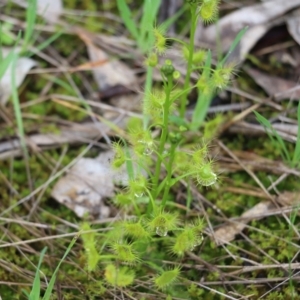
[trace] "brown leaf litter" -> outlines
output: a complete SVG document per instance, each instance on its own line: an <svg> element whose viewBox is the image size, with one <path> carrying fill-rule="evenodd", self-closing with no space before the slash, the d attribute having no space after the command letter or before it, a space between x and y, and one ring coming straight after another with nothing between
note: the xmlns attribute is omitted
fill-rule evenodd
<svg viewBox="0 0 300 300"><path fill-rule="evenodd" d="M283 213L290 213L297 208L300 204L300 194L291 192L285 192L274 198L274 201L263 201L259 203L253 207L242 214L241 217L228 219L228 221L223 225L215 230L211 235L214 240L218 246L229 243L230 241L234 240L235 236L243 231L246 227L249 222L253 220L259 220L265 217L275 215L279 215ZM276 206L275 203L276 203L281 207Z"/></svg>
<svg viewBox="0 0 300 300"><path fill-rule="evenodd" d="M272 1L265 1L261 3L246 7L243 6L239 9L222 17L218 23L209 26L205 28L201 26L198 35L198 40L208 44L214 48L215 42L219 37L224 52L228 50L240 30L248 26L249 28L242 38L240 44L231 55L229 59L230 61L237 62L243 61L248 53L261 37L271 28L280 24L285 23L286 19L284 15L289 11L300 6L300 0L287 1L285 0L274 0Z"/></svg>

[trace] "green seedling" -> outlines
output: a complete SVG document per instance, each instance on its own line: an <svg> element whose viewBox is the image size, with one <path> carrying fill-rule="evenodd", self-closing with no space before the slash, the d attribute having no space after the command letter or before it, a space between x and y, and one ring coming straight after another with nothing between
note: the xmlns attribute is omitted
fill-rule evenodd
<svg viewBox="0 0 300 300"><path fill-rule="evenodd" d="M293 156L292 154L291 156L287 148L286 143L279 134L272 126L272 125L269 120L268 120L256 111L254 112L259 123L265 128L266 132L274 147L278 148L280 151L282 158L289 166L294 167L299 167L300 157L300 105L298 105L297 113L298 127L296 145L293 152Z"/></svg>
<svg viewBox="0 0 300 300"><path fill-rule="evenodd" d="M183 180L189 181L189 186L193 183L201 188L211 188L218 182L218 173L207 141L199 141L198 146L191 149L185 149L186 134L194 135L203 124L214 91L224 89L229 83L235 67L226 63L227 55L213 67L211 50L195 49L194 37L198 21L209 23L217 20L219 0L186 1L183 9L170 20L158 26L155 21L161 0L144 0L142 19L136 21L125 0L116 0L119 10L125 25L136 42L141 52L146 56L147 74L144 99L142 107L144 121L133 119L128 121L125 137L112 145L115 155L111 163L115 170L126 169L128 177L128 186L119 188L114 200L118 206L122 220L99 232L92 230L92 226L85 222L81 225L82 233L83 256L87 273L99 279L97 284L113 287L114 291L123 293L135 286L137 291L137 283L151 288L167 295L168 299L173 296L177 296L177 288L186 298L187 293L186 282L179 280L184 270L181 266L182 260L187 253L199 250L203 240L204 221L195 217L186 222L182 211L177 208L172 189ZM191 15L190 38L188 42L166 36L167 28L187 7ZM182 48L182 59L186 61L186 71L182 86L180 82L180 73L169 59L159 66L159 57L165 55L166 49L176 43ZM29 300L37 300L42 296L40 274L40 267L46 250L42 250L31 293L27 294ZM199 95L198 102L191 122L185 118L188 96L193 88L197 88ZM29 47L36 17L34 13L27 12L28 29L23 42L23 51ZM48 300L51 296L59 267L75 242L72 242L56 269L41 299ZM19 99L14 85L13 101L17 118L20 135L24 135ZM152 88L152 72L155 67L161 73L161 85L157 84L156 89ZM192 191L188 190L188 199L186 205L187 213L192 205ZM191 75L194 71L200 75L196 83L191 83ZM244 31L241 31L229 52L236 46ZM67 86L60 79L54 81L61 87ZM9 59L15 64L17 56L12 54ZM36 2L31 0L29 7L36 9ZM54 38L40 45L40 49L48 45ZM163 262L172 260L172 267L166 266ZM4 61L3 70L8 65L9 61Z"/></svg>
<svg viewBox="0 0 300 300"><path fill-rule="evenodd" d="M225 65L228 55L213 68L211 52L203 49L194 50L194 38L197 22L201 20L206 23L216 20L219 1L214 0L202 1L186 1L191 14L190 40L188 43L174 38L166 38L165 27L154 24L160 1L145 1L142 18L138 26L124 0L117 0L118 7L127 29L136 40L142 52L148 55L146 62L151 69L157 68L161 74L162 85L153 89L147 87L142 105L142 109L146 123L138 119L130 119L127 126L127 139L112 144L115 156L111 163L113 168L117 170L125 166L129 176L128 187L115 196L115 203L126 212L136 212L134 219L116 223L110 233L97 236L103 246L98 253L94 253L96 248L84 241L85 248L90 250L86 257L89 271L97 269L94 262L98 261L98 266L105 265L105 281L116 288L133 285L141 265L146 265L155 272L159 272L152 279L155 288L174 295L169 287L176 284L181 272L179 263L173 268L165 269L146 258L149 247L158 247L158 243L167 244L168 253L180 258L188 252L196 249L203 241L204 222L200 219L185 223L179 212L173 208L174 202L171 190L181 180L187 179L202 187L213 187L218 179L214 161L211 157L209 143L204 141L191 151L183 152L180 148L184 143L184 133L196 131L203 124L213 93L226 87L230 82L234 69L233 65ZM183 87L178 82L180 75L170 60L166 59L163 65L159 67L158 58L165 54L169 42L178 43L182 48L182 58L188 62ZM187 97L193 87L198 87L200 97L191 123L185 119ZM195 86L190 86L191 73L196 70L201 73ZM234 49L244 32L243 29L236 39L228 53ZM160 131L157 138L153 134L154 128ZM136 272L129 273L125 266L129 266ZM186 205L190 207L190 198Z"/></svg>
<svg viewBox="0 0 300 300"><path fill-rule="evenodd" d="M78 237L75 237L71 242L66 250L64 255L58 264L52 276L46 289L43 297L41 299L41 287L40 272L41 264L43 260L43 258L48 248L44 248L41 253L35 276L34 282L30 293L28 294L25 290L24 292L28 298L28 300L47 300L51 299L52 292L54 285L56 281L56 277L59 269L62 263L74 245Z"/></svg>

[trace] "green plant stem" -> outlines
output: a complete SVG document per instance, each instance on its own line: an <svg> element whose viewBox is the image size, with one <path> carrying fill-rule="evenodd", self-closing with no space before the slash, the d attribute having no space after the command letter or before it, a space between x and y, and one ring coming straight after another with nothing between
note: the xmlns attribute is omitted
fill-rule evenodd
<svg viewBox="0 0 300 300"><path fill-rule="evenodd" d="M166 185L165 187L161 205L161 207L163 210L165 206L167 201L167 197L168 197L171 185L172 169L173 164L175 156L175 152L177 145L177 143L173 143L172 142L171 147L169 154L169 160L167 166L167 174Z"/></svg>
<svg viewBox="0 0 300 300"><path fill-rule="evenodd" d="M22 48L22 52L26 51L28 47L32 41L32 36L34 31L34 27L36 23L37 2L37 1L38 0L32 0L28 1L28 7L26 11L26 27L25 31L24 42Z"/></svg>
<svg viewBox="0 0 300 300"><path fill-rule="evenodd" d="M147 208L147 214L150 214L153 210L154 212L156 208L155 203L153 197L153 196L149 190L147 188L147 191L146 191L149 196L150 201ZM151 208L150 206L151 204Z"/></svg>
<svg viewBox="0 0 300 300"><path fill-rule="evenodd" d="M145 87L144 85L145 92L146 94L151 91L152 85L153 68L148 66L147 69L146 76ZM149 115L146 114L146 112L143 112L144 117L143 120L143 125L145 131L147 129L150 118Z"/></svg>
<svg viewBox="0 0 300 300"><path fill-rule="evenodd" d="M18 54L14 54L11 62L12 74L11 82L12 88L12 101L14 109L15 115L18 131L18 135L20 139L20 143L24 160L25 164L25 168L28 182L28 186L32 192L33 188L30 171L29 160L29 154L26 143L24 127L21 109L16 80L16 66L18 58Z"/></svg>
<svg viewBox="0 0 300 300"><path fill-rule="evenodd" d="M191 23L190 38L188 50L189 50L189 55L187 65L187 70L183 89L184 93L182 99L180 107L180 117L184 119L186 109L187 101L188 96L189 92L190 79L192 71L192 66L194 50L194 41L197 22L197 14L195 9L191 8Z"/></svg>
<svg viewBox="0 0 300 300"><path fill-rule="evenodd" d="M161 170L161 166L163 157L163 153L165 146L166 141L168 132L168 127L170 104L171 93L173 86L173 82L172 75L167 77L167 82L165 87L166 99L164 104L163 113L163 122L162 131L160 139L160 143L158 153L158 157L156 163L155 172L153 180L153 192L154 190L153 198L155 199L157 195L157 188L160 174Z"/></svg>

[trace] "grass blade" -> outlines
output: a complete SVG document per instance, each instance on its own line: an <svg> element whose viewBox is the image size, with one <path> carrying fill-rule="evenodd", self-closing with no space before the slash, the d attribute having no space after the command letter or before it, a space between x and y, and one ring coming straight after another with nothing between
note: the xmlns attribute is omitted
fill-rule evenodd
<svg viewBox="0 0 300 300"><path fill-rule="evenodd" d="M195 109L193 116L191 127L192 130L197 130L203 123L207 114L213 95L212 93L208 94L203 94L198 95L196 108Z"/></svg>
<svg viewBox="0 0 300 300"><path fill-rule="evenodd" d="M39 300L40 298L40 267L44 256L47 250L47 247L45 247L42 251L40 255L40 256L35 276L34 281L31 292L30 291L29 299L32 300Z"/></svg>
<svg viewBox="0 0 300 300"><path fill-rule="evenodd" d="M166 20L161 24L160 23L160 27L164 30L167 30L180 16L184 13L187 8L187 6L184 6L178 10L175 14Z"/></svg>
<svg viewBox="0 0 300 300"><path fill-rule="evenodd" d="M1 60L0 61L0 79L2 78L6 71L9 67L13 60L15 55L14 51L12 50L6 57Z"/></svg>
<svg viewBox="0 0 300 300"><path fill-rule="evenodd" d="M51 36L42 43L36 47L37 51L41 51L47 47L56 40L63 34L63 30L59 30L61 31L55 33L55 34ZM30 57L36 53L34 53L30 52L27 56L28 57Z"/></svg>
<svg viewBox="0 0 300 300"><path fill-rule="evenodd" d="M14 48L4 57L3 56L2 48L0 43L0 79L1 79L11 64L13 64L14 60L17 59L16 55L15 53L17 52L16 47L21 37L21 33L19 32L18 36L17 36ZM0 32L1 34L1 30ZM13 66L12 67L13 69Z"/></svg>
<svg viewBox="0 0 300 300"><path fill-rule="evenodd" d="M143 13L140 25L139 47L144 53L149 50L152 46L154 41L153 28L157 13L161 3L161 0L144 0Z"/></svg>
<svg viewBox="0 0 300 300"><path fill-rule="evenodd" d="M289 165L292 162L288 151L284 142L280 135L278 134L276 130L274 130L270 122L260 114L258 112L254 111L255 114L257 119L262 126L266 129L266 133L267 133L274 146L275 147L279 148L282 157L284 161L286 161ZM275 136L276 140L275 140L273 136Z"/></svg>
<svg viewBox="0 0 300 300"><path fill-rule="evenodd" d="M28 154L25 139L25 135L23 123L21 110L16 81L16 71L17 73L16 66L18 56L17 54L13 52L12 65L12 77L11 81L12 87L12 99L17 125L21 146L23 150L25 157L28 157Z"/></svg>
<svg viewBox="0 0 300 300"><path fill-rule="evenodd" d="M117 4L122 20L123 20L126 27L132 35L134 38L134 39L138 41L139 39L139 32L138 32L136 23L133 20L133 16L132 18L131 12L125 0L117 0Z"/></svg>
<svg viewBox="0 0 300 300"><path fill-rule="evenodd" d="M298 127L297 134L297 139L295 148L293 156L293 160L292 162L294 167L297 167L295 166L299 165L300 155L300 102L298 103L297 116Z"/></svg>
<svg viewBox="0 0 300 300"><path fill-rule="evenodd" d="M244 35L248 28L249 27L246 27L242 29L237 35L231 45L229 50L228 51L226 55L223 59L220 64L221 66L224 65L224 64L228 58L234 50L240 41L241 39Z"/></svg>
<svg viewBox="0 0 300 300"><path fill-rule="evenodd" d="M0 65L1 67L1 63L3 59L2 46L3 40L2 36L3 38L2 27L2 23L0 23ZM1 75L0 78L1 80Z"/></svg>
<svg viewBox="0 0 300 300"><path fill-rule="evenodd" d="M169 18L159 25L159 27L163 32L167 32L167 31L172 24L184 13L187 7L188 6L183 6L180 10L176 12L173 16ZM153 34L148 34L148 38L145 44L146 45L147 45L146 49L150 49L154 43L154 41L155 39ZM148 32L151 33L151 32L152 31Z"/></svg>
<svg viewBox="0 0 300 300"><path fill-rule="evenodd" d="M56 276L58 271L60 267L60 266L65 259L68 254L79 236L80 235L76 236L75 236L69 245L64 255L58 264L52 276L48 286L44 295L43 300L49 300L51 296L52 291L56 280Z"/></svg>
<svg viewBox="0 0 300 300"><path fill-rule="evenodd" d="M24 51L30 43L32 38L33 33L36 19L37 11L37 0L29 0L28 2L28 6L26 12L26 27L24 37L23 47L22 50Z"/></svg>

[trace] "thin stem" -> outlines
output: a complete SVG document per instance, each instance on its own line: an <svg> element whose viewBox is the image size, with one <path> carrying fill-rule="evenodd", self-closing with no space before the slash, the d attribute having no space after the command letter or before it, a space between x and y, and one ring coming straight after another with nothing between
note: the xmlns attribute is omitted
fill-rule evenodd
<svg viewBox="0 0 300 300"><path fill-rule="evenodd" d="M173 85L173 81L172 76L168 76L167 81L165 88L166 98L163 109L163 122L162 131L160 139L160 143L158 152L159 154L157 158L155 170L155 174L153 180L153 198L155 199L157 195L157 188L160 174L161 170L161 166L163 157L163 153L167 137L168 131L168 124L170 105L170 98Z"/></svg>
<svg viewBox="0 0 300 300"><path fill-rule="evenodd" d="M125 141L124 140L125 145L126 161L126 165L127 173L129 177L130 180L134 180L135 176L134 175L134 169L130 152L128 147L127 146ZM133 197L132 201L131 201L134 207L135 211L138 216L141 216L141 212L134 198Z"/></svg>
<svg viewBox="0 0 300 300"><path fill-rule="evenodd" d="M146 191L149 196L150 201L147 208L147 215L148 215L153 211L155 210L155 203L152 195L150 191L147 189Z"/></svg>
<svg viewBox="0 0 300 300"><path fill-rule="evenodd" d="M145 87L144 85L145 92L146 94L151 91L152 85L153 78L152 80L153 72L153 68L149 66L147 68L146 76ZM144 116L143 120L143 124L144 130L146 130L148 126L150 118L149 115L148 116L144 110L143 114Z"/></svg>
<svg viewBox="0 0 300 300"><path fill-rule="evenodd" d="M167 197L168 197L171 185L172 169L173 163L175 156L175 152L177 145L177 143L175 144L172 143L169 156L169 160L167 166L167 174L166 185L164 191L163 197L161 205L161 206L163 210L165 206L167 201Z"/></svg>
<svg viewBox="0 0 300 300"><path fill-rule="evenodd" d="M136 215L140 217L141 217L142 214L136 202L136 199L133 198L132 201L131 200L133 206L135 210Z"/></svg>
<svg viewBox="0 0 300 300"><path fill-rule="evenodd" d="M180 110L180 117L184 119L186 109L187 101L188 96L189 92L190 79L192 70L192 66L194 50L194 41L197 22L197 13L195 9L191 7L191 25L190 38L188 50L189 50L189 55L187 65L187 71L185 79L184 84L183 90L184 92L181 103Z"/></svg>

